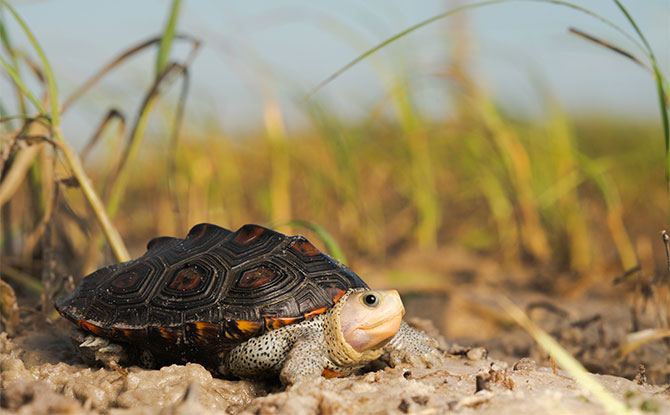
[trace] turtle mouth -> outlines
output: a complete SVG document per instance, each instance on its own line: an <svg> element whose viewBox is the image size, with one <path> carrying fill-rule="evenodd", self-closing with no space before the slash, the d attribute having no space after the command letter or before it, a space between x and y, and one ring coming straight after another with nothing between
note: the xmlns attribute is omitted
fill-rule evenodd
<svg viewBox="0 0 670 415"><path fill-rule="evenodd" d="M393 314L391 314L382 319L380 319L371 323L359 326L358 329L363 330L370 330L374 329L400 317L401 318L405 315L405 311L403 307L401 310Z"/></svg>

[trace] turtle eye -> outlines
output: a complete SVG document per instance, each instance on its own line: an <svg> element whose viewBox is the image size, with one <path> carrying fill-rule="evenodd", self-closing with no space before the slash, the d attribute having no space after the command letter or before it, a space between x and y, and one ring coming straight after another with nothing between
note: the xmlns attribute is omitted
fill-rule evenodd
<svg viewBox="0 0 670 415"><path fill-rule="evenodd" d="M361 297L362 301L365 306L373 308L379 305L380 298L379 294L373 291L370 291Z"/></svg>

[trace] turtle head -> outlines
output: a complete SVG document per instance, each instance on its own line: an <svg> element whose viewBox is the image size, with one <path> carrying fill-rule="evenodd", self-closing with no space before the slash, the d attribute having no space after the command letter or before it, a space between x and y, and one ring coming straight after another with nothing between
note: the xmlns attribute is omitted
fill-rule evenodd
<svg viewBox="0 0 670 415"><path fill-rule="evenodd" d="M358 352L381 347L389 341L399 330L405 310L397 290L380 291L376 290L363 290L354 292L346 298L346 302L340 311L339 318L342 334L346 343Z"/></svg>

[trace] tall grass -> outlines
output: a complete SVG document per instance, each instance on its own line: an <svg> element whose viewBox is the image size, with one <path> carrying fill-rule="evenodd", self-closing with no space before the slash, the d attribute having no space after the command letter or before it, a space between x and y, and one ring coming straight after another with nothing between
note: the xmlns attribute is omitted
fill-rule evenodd
<svg viewBox="0 0 670 415"><path fill-rule="evenodd" d="M147 122L169 80L178 74L186 81L188 65L200 43L176 32L180 2L173 2L161 36L136 45L114 58L59 106L56 82L45 55L28 29L13 9L7 8L21 24L40 59L50 110L46 109L24 83L17 58L3 25L0 36L9 58L1 61L16 86L20 116L28 119L26 127L15 135L24 143L26 135L43 136L41 146L53 146L67 161L118 259L129 258L110 219L121 209L133 209L134 199L149 177L170 177L168 191L171 201L149 191L161 212L147 227L122 218L115 222L126 229L181 231L195 220L204 218L232 226L248 220L278 225L299 217L330 224L331 231L347 240L348 249L381 258L413 244L434 248L444 242L468 240L479 248L498 252L508 261L533 260L542 263L552 263L584 275L603 258L611 245L593 246L598 222L582 208L594 200L606 214L604 223L611 235L608 242L617 250L623 269L636 266L635 250L624 224L625 207L619 191L620 183L611 179L607 161L587 157L580 149L578 134L560 109L547 97L549 119L530 129L507 119L475 80L460 76L466 92L459 124L449 127L454 134L443 133L443 126L428 124L411 100L412 83L402 74L383 74L384 69L376 69L388 87L388 107L394 115L393 120L374 117L360 125L348 125L332 117L313 97L306 107L313 123L313 131L290 139L282 120L282 112L270 89L265 88L265 143L253 143L254 152L239 147L239 140L225 136L201 142L208 154L192 143L171 144L172 163L164 164L143 155L142 169L158 169L154 174L137 176L139 148L158 144L154 140L144 144ZM87 177L80 160L65 141L60 128L60 115L121 62L153 45L158 45L154 82L148 88L130 129L126 133L124 111L111 109L82 155L87 157L112 119L120 122L115 142L123 146L122 156L95 172L98 191ZM58 207L45 205L50 198L40 187L54 178L43 177L38 160L39 145L18 146L11 143L11 159L0 186L0 201L6 205L21 188L23 177L32 177L32 192L39 218L31 226L41 229ZM487 218L478 222L493 233L495 241L479 232L479 241L470 238L473 229L452 232L451 211L463 201L488 208L472 211ZM404 35L457 12L508 1L490 1L455 9L420 23L377 45L334 74L332 79L357 62ZM182 63L169 61L172 40L187 40L193 44L193 54ZM38 117L32 120L26 109L28 100L36 108ZM593 13L564 1L547 1L589 13ZM247 170L249 164L264 165L263 159L270 161L267 169ZM539 133L546 137L545 145L528 138ZM28 242L29 251L35 248L38 232ZM446 166L442 161L456 158L458 163ZM207 135L220 136L213 121L213 131ZM197 135L191 126L185 134ZM204 202L197 195L207 195Z"/></svg>

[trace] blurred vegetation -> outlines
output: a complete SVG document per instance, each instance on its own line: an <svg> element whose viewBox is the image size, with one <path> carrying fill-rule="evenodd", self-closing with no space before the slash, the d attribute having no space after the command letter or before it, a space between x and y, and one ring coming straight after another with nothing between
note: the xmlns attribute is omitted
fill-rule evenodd
<svg viewBox="0 0 670 415"><path fill-rule="evenodd" d="M234 137L226 136L216 121L179 126L188 85L188 66L197 53L200 41L175 33L180 1L175 1L164 29L164 35L129 48L104 66L59 106L56 83L46 58L27 26L23 27L39 56L39 63L30 58L32 52L15 50L2 23L3 62L15 81L19 107L10 111L3 99L1 208L3 263L21 268L28 257L38 269L48 250L59 250L57 260L67 265L67 273L78 276L110 260L98 227L102 217L110 217L137 255L147 239L156 234L182 235L196 222L207 221L234 228L249 221L291 229L292 219L321 225L339 241L348 256L379 264L411 248L433 250L452 243L499 257L505 264L524 263L547 265L573 273L575 279L585 278L595 270L609 269L610 276L638 266L636 243L660 227L663 212L662 165L658 125L618 119L573 119L545 92L543 119L514 119L467 72L462 54L446 64L442 75L451 81L452 100L458 112L439 122L425 115L412 100L412 79L401 74L386 76L387 96L360 122L339 119L313 96L303 104L312 127L289 134L284 128L282 111L270 88L265 89L264 129ZM148 86L142 106L127 129L128 109L112 108L78 157L68 145L58 123L62 113L120 63L153 46L158 46L155 82ZM184 62L170 61L169 49L174 39L191 43L194 49ZM178 75L183 81L178 106L157 104ZM147 136L147 121L152 114L165 122L165 128ZM23 84L26 77L37 78L44 90L33 94ZM117 260L127 260L123 243L113 250ZM660 250L650 262L661 267ZM84 188L89 174L93 184L89 192ZM105 209L90 201L99 195ZM87 173L75 168L81 158ZM29 101L39 110L36 118Z"/></svg>

